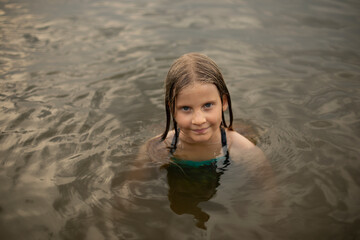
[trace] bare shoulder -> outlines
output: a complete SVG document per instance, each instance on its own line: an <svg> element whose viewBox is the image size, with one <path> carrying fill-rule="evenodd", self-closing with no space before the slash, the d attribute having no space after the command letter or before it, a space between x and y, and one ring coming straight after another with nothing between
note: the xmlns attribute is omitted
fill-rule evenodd
<svg viewBox="0 0 360 240"><path fill-rule="evenodd" d="M261 149L245 137L235 131L231 131L227 130L227 139L230 141L228 145L231 160L235 165L239 165L244 168L259 179L259 182L264 183L267 187L271 188L275 186L275 181L273 172L272 167L270 163ZM275 199L276 197L274 192L270 192L268 198L269 199Z"/></svg>
<svg viewBox="0 0 360 240"><path fill-rule="evenodd" d="M140 148L139 157L143 159L143 160L152 161L159 161L167 158L168 154L168 150L171 144L171 140L174 134L173 131L170 131L167 137L163 142L160 135L156 136L150 139Z"/></svg>
<svg viewBox="0 0 360 240"><path fill-rule="evenodd" d="M245 137L238 133L238 132L230 130L227 130L227 137L229 144L229 148L244 149L250 149L255 147L255 145L249 140Z"/></svg>
<svg viewBox="0 0 360 240"><path fill-rule="evenodd" d="M174 131L169 131L169 132L165 140L163 142L161 139L161 135L157 135L157 136L150 139L146 142L146 145L149 147L155 148L156 150L160 150L162 148L168 148L171 144L172 139L174 135Z"/></svg>
<svg viewBox="0 0 360 240"><path fill-rule="evenodd" d="M246 163L252 165L257 165L266 163L266 159L264 154L262 150L249 140L245 137L235 131L228 130L227 133L227 138L229 143L228 145L229 151L231 158L234 162L239 162Z"/></svg>

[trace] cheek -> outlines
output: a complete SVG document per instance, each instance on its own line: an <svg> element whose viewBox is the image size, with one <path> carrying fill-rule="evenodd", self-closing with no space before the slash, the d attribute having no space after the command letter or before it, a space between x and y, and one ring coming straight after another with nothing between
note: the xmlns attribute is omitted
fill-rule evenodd
<svg viewBox="0 0 360 240"><path fill-rule="evenodd" d="M209 122L216 123L221 122L222 120L222 111L220 110L221 111L217 111L212 114L207 117L209 118L207 118Z"/></svg>
<svg viewBox="0 0 360 240"><path fill-rule="evenodd" d="M175 117L174 117L178 125L187 125L190 120L189 121L189 116L185 115L180 113L181 114L175 114Z"/></svg>

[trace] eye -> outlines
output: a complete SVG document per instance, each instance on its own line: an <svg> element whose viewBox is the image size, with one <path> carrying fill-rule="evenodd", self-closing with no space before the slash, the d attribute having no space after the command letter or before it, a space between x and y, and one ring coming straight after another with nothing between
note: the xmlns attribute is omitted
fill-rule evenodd
<svg viewBox="0 0 360 240"><path fill-rule="evenodd" d="M182 110L186 112L189 111L190 111L190 107L186 106L181 107Z"/></svg>
<svg viewBox="0 0 360 240"><path fill-rule="evenodd" d="M213 105L213 103L206 103L205 105L204 103L204 108L207 109L212 107Z"/></svg>

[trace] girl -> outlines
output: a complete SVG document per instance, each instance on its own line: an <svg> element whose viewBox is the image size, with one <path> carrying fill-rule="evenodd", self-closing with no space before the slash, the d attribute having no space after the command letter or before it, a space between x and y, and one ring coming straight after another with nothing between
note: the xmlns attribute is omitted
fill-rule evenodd
<svg viewBox="0 0 360 240"><path fill-rule="evenodd" d="M205 223L210 219L210 215L198 204L210 200L217 192L220 181L220 177L224 172L229 164L235 163L240 165L234 170L241 169L247 174L232 174L235 184L242 186L244 180L251 187L258 183L262 183L267 187L273 186L271 167L267 163L261 150L245 137L233 130L233 116L230 95L222 75L217 66L209 57L198 53L190 53L182 56L173 63L167 75L165 83L165 104L167 121L164 133L147 142L140 153L145 155L138 160L147 159L153 162L160 163L161 167L167 170L168 192L168 197L172 211L178 215L187 214L193 215L196 222L196 226L202 229L206 229ZM147 170L143 171L139 170L136 174L137 179L152 175ZM275 199L272 193L265 192L261 199L271 200ZM227 109L229 114L229 124L226 120L224 113ZM148 161L140 161L140 164L146 164ZM226 205L219 204L221 210ZM169 130L172 121L173 130ZM165 159L165 164L161 161ZM251 180L249 176L254 176ZM241 180L236 180L239 176Z"/></svg>
<svg viewBox="0 0 360 240"><path fill-rule="evenodd" d="M165 130L161 136L158 136L148 142L146 146L146 151L152 159L155 155L157 160L170 157L171 162L184 166L197 167L222 162L225 166L230 163L229 158L238 160L245 155L259 156L263 159L262 151L246 138L232 129L233 117L230 95L221 73L218 67L213 60L206 56L198 53L189 53L182 56L173 63L167 75L165 83L165 104L167 121ZM227 109L229 113L229 123L227 123L224 113ZM173 130L169 131L172 120Z"/></svg>

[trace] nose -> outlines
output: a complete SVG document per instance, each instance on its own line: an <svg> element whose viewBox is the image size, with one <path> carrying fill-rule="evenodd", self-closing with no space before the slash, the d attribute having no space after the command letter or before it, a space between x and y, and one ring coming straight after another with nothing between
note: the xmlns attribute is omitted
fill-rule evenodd
<svg viewBox="0 0 360 240"><path fill-rule="evenodd" d="M192 123L192 124L196 125L200 125L206 122L206 119L204 115L201 111L197 111L193 114Z"/></svg>

